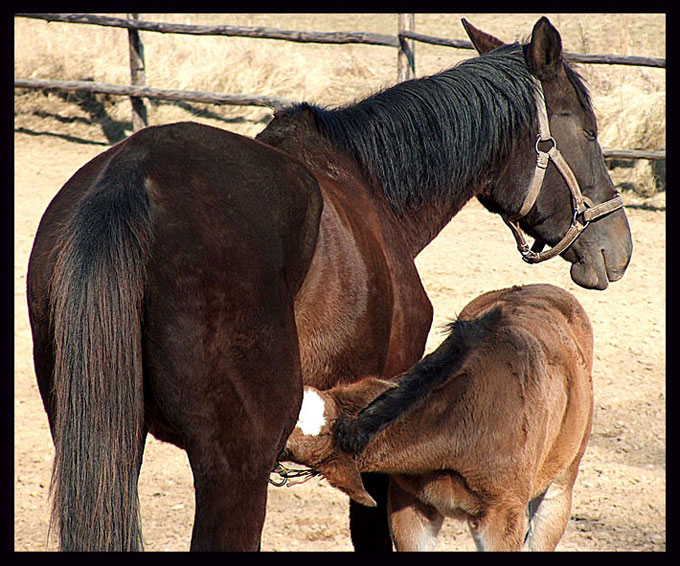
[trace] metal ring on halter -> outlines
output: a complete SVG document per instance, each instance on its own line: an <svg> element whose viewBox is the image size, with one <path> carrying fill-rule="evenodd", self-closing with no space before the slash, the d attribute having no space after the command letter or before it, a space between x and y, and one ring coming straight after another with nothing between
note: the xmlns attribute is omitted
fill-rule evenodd
<svg viewBox="0 0 680 566"><path fill-rule="evenodd" d="M574 210L574 212L572 222L572 226L576 224L577 222L577 216L583 214L587 208L591 207L586 207L583 211L579 212L578 210ZM587 220L582 224L583 228L581 229L584 229L590 224L591 220Z"/></svg>
<svg viewBox="0 0 680 566"><path fill-rule="evenodd" d="M541 154L541 150L539 150L539 143L544 142L551 142L554 148L557 145L555 140L551 135L549 138L545 139L541 139L541 134L537 135L537 139L535 145L535 150L537 154Z"/></svg>

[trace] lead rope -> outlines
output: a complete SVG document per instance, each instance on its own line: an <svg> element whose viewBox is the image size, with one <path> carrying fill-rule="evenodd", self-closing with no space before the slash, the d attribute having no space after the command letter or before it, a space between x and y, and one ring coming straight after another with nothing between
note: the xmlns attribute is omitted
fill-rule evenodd
<svg viewBox="0 0 680 566"><path fill-rule="evenodd" d="M297 485L302 484L308 481L313 477L320 475L319 472L309 469L291 469L284 466L280 463L278 461L271 473L276 473L282 478L278 481L270 477L268 482L277 487ZM297 481L291 481L291 478L299 478L301 477L305 479Z"/></svg>

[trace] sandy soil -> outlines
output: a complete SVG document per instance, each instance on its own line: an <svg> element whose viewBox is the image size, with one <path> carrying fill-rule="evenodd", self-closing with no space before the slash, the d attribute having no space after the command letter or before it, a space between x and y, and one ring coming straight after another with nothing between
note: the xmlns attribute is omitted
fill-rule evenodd
<svg viewBox="0 0 680 566"><path fill-rule="evenodd" d="M635 204L625 195L635 246L634 257L625 277L604 292L583 290L570 281L567 264L560 259L536 266L525 265L515 250L514 241L500 219L488 213L477 202L471 202L417 259L421 275L435 308L435 322L427 345L430 351L442 340L442 326L476 296L491 289L532 282L550 282L566 288L579 298L592 319L596 339L594 375L596 399L594 429L577 484L569 528L558 549L573 551L662 551L666 550L665 411L665 198ZM25 298L25 275L30 248L43 210L63 183L82 165L107 147L49 133L26 130L15 133L15 376L14 544L17 551L56 550L54 541L48 542L48 491L53 449L33 372L30 335ZM262 540L263 551L350 551L347 496L315 479L291 488L270 488L267 517ZM194 509L192 481L185 452L149 437L140 482L140 494L146 551L188 550ZM440 536L438 551L474 549L465 526L448 519Z"/></svg>

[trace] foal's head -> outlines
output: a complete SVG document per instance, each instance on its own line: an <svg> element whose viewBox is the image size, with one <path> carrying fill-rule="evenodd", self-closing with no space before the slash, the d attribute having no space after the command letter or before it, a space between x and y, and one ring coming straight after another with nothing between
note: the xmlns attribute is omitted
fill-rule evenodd
<svg viewBox="0 0 680 566"><path fill-rule="evenodd" d="M330 484L344 492L356 501L368 506L376 506L375 502L365 489L362 481L357 463L352 455L340 449L335 440L334 431L337 420L342 417L352 417L381 393L395 386L391 383L370 377L348 386L340 386L327 391L320 391L312 387L305 387L303 401L298 420L279 459L305 465L321 473Z"/></svg>

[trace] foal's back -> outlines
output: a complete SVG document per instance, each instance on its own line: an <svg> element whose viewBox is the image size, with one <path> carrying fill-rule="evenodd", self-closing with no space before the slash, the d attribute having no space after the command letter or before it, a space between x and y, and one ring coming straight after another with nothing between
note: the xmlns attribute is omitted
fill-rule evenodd
<svg viewBox="0 0 680 566"><path fill-rule="evenodd" d="M588 373L592 370L593 342L592 328L585 310L573 295L561 288L548 284L533 284L524 286L516 286L483 294L473 300L463 309L458 318L465 321L479 318L494 307L500 307L505 323L524 328L543 342L546 348L553 352L560 352L565 345L564 341L557 344L554 340L566 332L568 336L568 342L574 344L578 352L576 357L586 364Z"/></svg>
<svg viewBox="0 0 680 566"><path fill-rule="evenodd" d="M588 316L575 297L563 289L547 284L536 284L490 292L477 297L465 307L458 318L475 324L495 313L494 331L487 332L476 353L474 396L478 404L488 406L487 416L498 415L498 422L487 422L486 437L499 440L505 436L517 460L513 465L519 475L521 467L533 480L530 497L535 497L544 491L554 479L580 461L590 432L592 413L592 386L593 334ZM488 444L480 438L482 452L486 447L490 463L501 446ZM507 432L514 426L523 439Z"/></svg>

